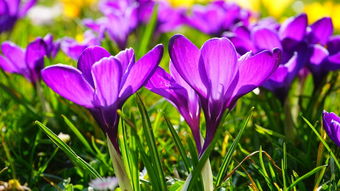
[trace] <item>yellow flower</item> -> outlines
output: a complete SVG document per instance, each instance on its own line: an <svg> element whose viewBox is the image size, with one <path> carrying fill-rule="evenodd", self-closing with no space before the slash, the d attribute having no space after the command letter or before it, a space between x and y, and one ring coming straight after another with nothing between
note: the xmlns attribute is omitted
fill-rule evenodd
<svg viewBox="0 0 340 191"><path fill-rule="evenodd" d="M80 13L83 8L88 7L95 3L98 0L60 0L63 5L64 11L64 15L67 17L71 18L75 18L80 16Z"/></svg>
<svg viewBox="0 0 340 191"><path fill-rule="evenodd" d="M241 6L243 8L251 10L257 12L259 11L261 6L260 7L261 1L262 0L230 0L230 2L234 2Z"/></svg>
<svg viewBox="0 0 340 191"><path fill-rule="evenodd" d="M195 4L205 4L210 2L214 0L167 0L172 6L177 7L190 7Z"/></svg>
<svg viewBox="0 0 340 191"><path fill-rule="evenodd" d="M328 1L321 4L320 2L314 2L310 4L306 5L305 4L304 11L307 13L309 22L312 23L319 19L323 17L331 17L335 28L339 30L340 28L340 4L336 4L330 1Z"/></svg>
<svg viewBox="0 0 340 191"><path fill-rule="evenodd" d="M263 6L267 11L269 15L275 17L275 18L279 18L284 12L288 7L289 6L291 5L293 1L291 0L262 0L262 4Z"/></svg>

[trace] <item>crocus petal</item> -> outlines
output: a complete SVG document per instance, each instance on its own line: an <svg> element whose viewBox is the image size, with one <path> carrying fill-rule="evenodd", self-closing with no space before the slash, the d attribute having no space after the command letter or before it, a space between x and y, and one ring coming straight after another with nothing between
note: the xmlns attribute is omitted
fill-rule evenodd
<svg viewBox="0 0 340 191"><path fill-rule="evenodd" d="M26 3L22 5L19 11L19 17L24 17L30 8L36 4L37 0L28 0L25 2ZM9 0L11 1L13 0Z"/></svg>
<svg viewBox="0 0 340 191"><path fill-rule="evenodd" d="M288 19L282 24L279 30L279 35L282 40L287 38L290 39L297 41L301 41L304 37L306 31L307 23L307 15L305 14L301 14L296 17Z"/></svg>
<svg viewBox="0 0 340 191"><path fill-rule="evenodd" d="M128 48L130 49L127 49L123 51L119 52L120 53L115 56L120 62L122 67L122 72L125 73L128 67L128 65L133 64L135 60L135 56L134 51L132 48Z"/></svg>
<svg viewBox="0 0 340 191"><path fill-rule="evenodd" d="M93 64L94 64L101 59L105 57L109 57L110 55L110 53L108 51L101 47L97 46L92 46L85 49L80 56L78 62L78 69L82 72L85 79L93 86L95 86L94 85L91 73L91 69Z"/></svg>
<svg viewBox="0 0 340 191"><path fill-rule="evenodd" d="M9 9L6 1L4 0L0 0L0 14L1 16L5 15L9 15L8 14Z"/></svg>
<svg viewBox="0 0 340 191"><path fill-rule="evenodd" d="M339 53L332 55L327 58L328 63L327 68L329 70L339 70L340 68L340 51Z"/></svg>
<svg viewBox="0 0 340 191"><path fill-rule="evenodd" d="M202 77L199 72L202 69L199 69L199 64L200 50L186 38L182 35L176 35L171 38L169 45L169 52L171 60L179 74L183 77L184 80L198 92L205 97L207 94L207 90L203 82Z"/></svg>
<svg viewBox="0 0 340 191"><path fill-rule="evenodd" d="M90 84L86 80L82 75L81 71L77 69L66 65L58 64L56 65L47 67L41 71L42 78L47 85L54 91L63 97L77 104L85 107L90 108L94 107L93 102L94 91Z"/></svg>
<svg viewBox="0 0 340 191"><path fill-rule="evenodd" d="M322 117L323 119L323 127L330 138L334 141L336 145L340 147L340 119L335 113L331 112L329 112L323 111Z"/></svg>
<svg viewBox="0 0 340 191"><path fill-rule="evenodd" d="M0 55L0 66L3 70L7 72L14 73L17 71L15 67L7 58Z"/></svg>
<svg viewBox="0 0 340 191"><path fill-rule="evenodd" d="M333 32L333 26L332 19L328 17L326 17L317 21L310 26L311 31L310 32L308 36L310 41L310 43L319 43L323 45L325 45L332 34Z"/></svg>
<svg viewBox="0 0 340 191"><path fill-rule="evenodd" d="M340 35L335 36L331 37L329 41L327 43L327 47L329 51L330 54L335 54L339 52L340 52Z"/></svg>
<svg viewBox="0 0 340 191"><path fill-rule="evenodd" d="M180 99L177 99L178 95L185 95L185 91L183 94L184 88L179 85L176 82L165 70L160 67L157 67L156 71L154 73L150 78L146 84L145 87L150 90L166 98L167 99L177 107L183 104Z"/></svg>
<svg viewBox="0 0 340 191"><path fill-rule="evenodd" d="M278 48L282 50L282 46L278 36L277 33L269 29L265 28L258 28L253 31L252 38L256 47L261 50L271 50L275 48Z"/></svg>
<svg viewBox="0 0 340 191"><path fill-rule="evenodd" d="M193 89L187 84L186 85L187 89L179 85L177 81L176 81L162 68L158 67L156 71L148 81L148 83L144 86L148 89L166 98L171 103L175 106L184 118L190 127L194 136L197 147L200 152L201 146L200 142L199 119L200 109L197 95ZM179 74L174 74L178 77L180 77ZM181 81L186 83L182 78Z"/></svg>
<svg viewBox="0 0 340 191"><path fill-rule="evenodd" d="M27 67L29 68L30 72L30 77L33 82L39 79L40 77L40 71L44 66L44 56L47 56L47 47L45 43L42 39L38 39L30 43L27 47L26 52L26 57L25 55Z"/></svg>
<svg viewBox="0 0 340 191"><path fill-rule="evenodd" d="M13 43L11 42L4 42L3 44L2 42L1 48L3 53L7 58L14 66L16 68L16 72L21 74L21 70L25 68L26 68L25 58L25 54L24 50L19 47Z"/></svg>
<svg viewBox="0 0 340 191"><path fill-rule="evenodd" d="M327 50L323 47L317 44L312 46L311 47L311 51L312 53L309 59L309 67L313 73L318 73L324 68L323 64L325 63L324 61L327 57L329 54Z"/></svg>
<svg viewBox="0 0 340 191"><path fill-rule="evenodd" d="M210 95L214 100L218 100L224 95L235 76L237 72L237 56L236 51L234 47L230 41L226 38L215 38L205 42L201 49L200 64L203 68L205 74L209 80L205 83L208 85Z"/></svg>
<svg viewBox="0 0 340 191"><path fill-rule="evenodd" d="M129 65L128 71L125 73L121 82L121 88L119 96L120 99L124 100L141 88L151 76L156 69L158 64L160 63L163 53L163 45L157 45L140 59L135 64Z"/></svg>
<svg viewBox="0 0 340 191"><path fill-rule="evenodd" d="M112 56L107 58L103 58L92 66L92 75L94 80L94 84L96 91L97 96L100 102L101 106L109 106L114 103L117 99L119 91L119 86L122 74L120 62L115 58Z"/></svg>
<svg viewBox="0 0 340 191"><path fill-rule="evenodd" d="M9 9L9 13L12 15L17 15L19 10L18 11L20 4L20 0L8 0L6 1Z"/></svg>
<svg viewBox="0 0 340 191"><path fill-rule="evenodd" d="M269 78L273 72L278 68L281 52L279 49L274 49L273 54L269 51L264 51L257 54L251 57L246 58L246 59L239 62L239 80L235 89L232 102L236 101L239 97L251 91L257 87L261 86L263 82Z"/></svg>

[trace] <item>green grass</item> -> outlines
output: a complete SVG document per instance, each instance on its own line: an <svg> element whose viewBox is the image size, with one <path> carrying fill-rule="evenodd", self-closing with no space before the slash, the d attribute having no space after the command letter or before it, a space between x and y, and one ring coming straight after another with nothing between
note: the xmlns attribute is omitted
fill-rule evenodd
<svg viewBox="0 0 340 191"><path fill-rule="evenodd" d="M202 190L204 177L199 174L206 161L210 159L216 190L295 190L308 191L321 187L321 190L338 190L340 186L340 149L325 135L321 125L321 111L324 109L340 114L339 92L340 78L337 72L331 72L318 94L313 94L313 81L311 75L307 78L303 89L298 89L300 81L295 80L290 91L288 102L295 133L289 137L285 135L288 119L284 108L271 92L261 89L260 95L250 93L239 100L234 108L222 122L217 135L212 144L202 156L198 156L190 130L175 108L162 98L142 88L137 95L128 99L120 113L119 140L124 164L134 190L165 190L174 191L181 190L184 185L193 190ZM115 176L106 142L106 138L88 111L60 97L41 82L42 94L46 102L42 102L32 85L21 76L0 71L0 185L15 178L33 190L87 190L90 181L96 177ZM49 32L60 38L67 36L74 36L85 31L79 22L59 18L54 24L48 27L31 25L28 19L20 20L11 34L1 34L0 41L10 40L24 47L37 36L43 36ZM163 34L159 36L152 36L155 23L151 22L133 33L128 40L140 57L156 44L162 43L166 46L161 66L167 68L169 60L166 44L173 33ZM211 37L184 26L181 32L199 46ZM76 63L60 51L56 58L49 61L49 64L62 63L75 66ZM64 144L57 136L61 132L70 135L70 140ZM145 177L138 177L143 168L149 171ZM107 38L103 46L108 49L111 41ZM49 105L50 111L44 110L44 105ZM202 127L205 122L202 115ZM252 115L248 114L251 107Z"/></svg>

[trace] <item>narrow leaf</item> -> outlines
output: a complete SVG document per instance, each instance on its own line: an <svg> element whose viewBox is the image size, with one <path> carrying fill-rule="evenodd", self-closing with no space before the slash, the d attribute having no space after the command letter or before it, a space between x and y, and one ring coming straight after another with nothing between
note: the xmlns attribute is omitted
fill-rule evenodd
<svg viewBox="0 0 340 191"><path fill-rule="evenodd" d="M70 159L78 166L85 170L94 177L97 178L101 178L100 174L89 164L85 161L79 156L65 143L54 133L47 127L45 125L38 121L36 121L35 124L37 124L52 141L54 143L64 152L65 152Z"/></svg>

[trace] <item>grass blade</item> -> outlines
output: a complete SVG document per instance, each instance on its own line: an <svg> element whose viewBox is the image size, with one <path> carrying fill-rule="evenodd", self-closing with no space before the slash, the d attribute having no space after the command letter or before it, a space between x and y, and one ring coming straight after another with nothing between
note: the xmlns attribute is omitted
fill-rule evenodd
<svg viewBox="0 0 340 191"><path fill-rule="evenodd" d="M100 174L89 164L85 161L79 156L65 143L54 133L47 127L45 125L38 121L36 121L35 124L39 126L43 131L51 140L54 143L64 152L65 152L68 157L78 166L85 170L94 177L97 178L101 178Z"/></svg>
<svg viewBox="0 0 340 191"><path fill-rule="evenodd" d="M294 181L286 190L290 190L296 185L303 180L311 176L321 170L327 167L328 166L321 166L317 167L305 174Z"/></svg>
<svg viewBox="0 0 340 191"><path fill-rule="evenodd" d="M183 159L187 172L189 173L191 168L189 160L186 155L184 147L176 131L169 120L165 117L165 120L168 127L171 133L176 145L179 150L180 154Z"/></svg>
<svg viewBox="0 0 340 191"><path fill-rule="evenodd" d="M232 144L229 149L224 158L221 166L217 176L216 183L216 187L220 186L224 177L226 174L227 168L229 165L231 161L232 155L234 152L244 131L247 125L253 114L254 108L253 106L248 113L248 117L247 118L242 125L241 129L240 130Z"/></svg>
<svg viewBox="0 0 340 191"><path fill-rule="evenodd" d="M340 170L340 164L338 160L332 151L329 146L323 139L316 129L315 128L307 119L302 116L301 116L302 118L305 122L313 131L317 136L319 139L323 144L330 154L334 160L339 170Z"/></svg>
<svg viewBox="0 0 340 191"><path fill-rule="evenodd" d="M142 39L141 37L141 42L139 47L138 56L141 57L147 52L147 49L151 38L157 22L158 9L158 5L156 4L153 9L151 18L150 18L149 22L146 27Z"/></svg>
<svg viewBox="0 0 340 191"><path fill-rule="evenodd" d="M94 151L91 147L90 145L85 138L77 128L66 116L62 115L63 118L65 123L66 123L69 128L70 128L80 141L85 147L86 149L92 153L94 153Z"/></svg>
<svg viewBox="0 0 340 191"><path fill-rule="evenodd" d="M160 159L157 148L156 143L151 124L150 119L148 115L145 107L143 103L138 94L134 97L136 97L137 106L138 106L140 113L142 117L143 129L147 144L149 148L152 162L153 160L154 168L156 168L157 173L161 189L163 191L167 190L165 178L163 170L161 164Z"/></svg>

